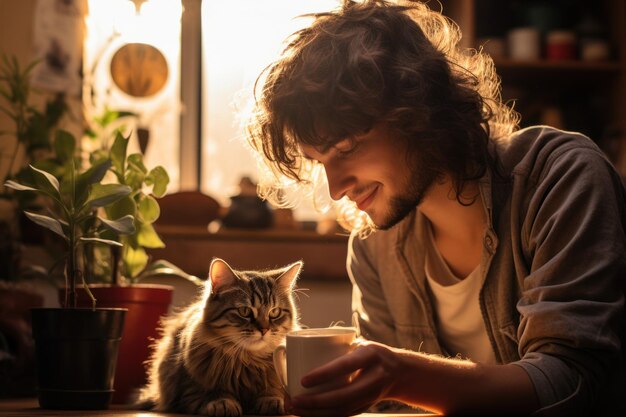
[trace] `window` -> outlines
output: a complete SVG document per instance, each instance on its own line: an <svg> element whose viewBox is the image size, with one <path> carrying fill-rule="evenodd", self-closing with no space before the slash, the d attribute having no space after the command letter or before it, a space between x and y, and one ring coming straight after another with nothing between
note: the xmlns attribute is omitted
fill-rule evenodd
<svg viewBox="0 0 626 417"><path fill-rule="evenodd" d="M150 168L160 164L166 168L170 177L169 192L178 190L180 174L180 74L181 26L180 21L182 6L180 2L169 0L150 0L146 2L136 1L137 7L130 0L88 0L87 34L84 46L84 75L87 88L83 95L87 120L92 121L102 116L107 108L112 110L134 112L138 117L121 119L103 128L93 124L97 134L96 140L83 141L83 151L89 152L102 145L101 141L109 139L111 130L121 125L127 126L127 133L132 133L129 145L129 153L144 150L145 163ZM149 78L152 66L151 56L146 56L140 49L120 57L121 68L117 70L128 77L128 85L116 84L113 78L112 58L127 44L146 44L156 49L167 65L165 82L159 84L157 91L135 91L155 81ZM147 144L140 142L137 133L139 128L147 129L149 133Z"/></svg>
<svg viewBox="0 0 626 417"><path fill-rule="evenodd" d="M248 148L244 144L242 123L252 99L253 85L258 75L280 52L285 38L306 24L308 18L298 17L304 14L328 10L338 5L337 1L321 0L243 0L239 1L203 1L202 6L202 58L203 66L202 113L201 190L219 199L222 204L227 204L229 196L235 193L240 177L246 175L256 179L256 163ZM307 218L315 215L313 209L302 207L295 211L296 217Z"/></svg>
<svg viewBox="0 0 626 417"><path fill-rule="evenodd" d="M89 15L87 19L87 39L85 43L85 75L95 99L88 107L89 117L101 115L105 108L137 112L138 118L124 121L132 132L142 127L150 130L150 139L144 155L147 166L163 165L168 171L171 179L169 191L198 188L217 199L223 205L227 205L242 176L256 177L256 161L245 144L243 125L246 107L250 106L256 77L278 54L286 37L307 23L301 15L330 9L338 5L337 0L183 0L179 2L170 0L89 0ZM166 59L169 72L165 86L156 93L145 97L132 96L115 84L111 74L111 62L117 51L128 43L143 43L156 47ZM313 208L301 208L295 211L296 218L309 219L317 216ZM134 132L130 150L137 152L142 145ZM129 72L135 68L133 63L127 63Z"/></svg>

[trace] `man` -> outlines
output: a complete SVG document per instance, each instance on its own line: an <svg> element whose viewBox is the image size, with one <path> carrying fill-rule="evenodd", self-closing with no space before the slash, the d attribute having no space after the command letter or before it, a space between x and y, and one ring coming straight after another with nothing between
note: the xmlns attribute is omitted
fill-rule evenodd
<svg viewBox="0 0 626 417"><path fill-rule="evenodd" d="M445 18L420 3L397 5L372 0L359 3L345 2L338 11L317 15L311 25L293 35L281 59L266 69L258 96L256 118L249 130L249 140L265 160L274 177L286 181L265 186L263 194L284 204L293 185L311 186L312 195L318 195L315 187L326 179L330 196L342 205L343 220L353 227L347 265L354 286L353 307L364 342L353 352L309 373L301 383L312 387L351 373L350 383L334 390L290 399L291 413L307 416L348 415L362 412L381 400L392 400L443 413L574 415L619 413L624 391L623 349L624 283L626 271L626 224L625 191L618 174L595 144L583 135L542 126L517 130L517 115L501 102L492 62L481 54L466 54L456 48L460 35Z"/></svg>

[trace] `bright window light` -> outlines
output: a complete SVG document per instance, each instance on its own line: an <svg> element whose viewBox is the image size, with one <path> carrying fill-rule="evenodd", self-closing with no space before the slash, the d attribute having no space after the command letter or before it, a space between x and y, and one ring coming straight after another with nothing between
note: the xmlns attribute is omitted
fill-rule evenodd
<svg viewBox="0 0 626 417"><path fill-rule="evenodd" d="M181 22L182 6L180 1L168 0L149 0L141 5L140 13L136 12L135 4L128 0L88 0L89 13L86 22L87 33L84 49L84 61L86 86L94 90L84 92L86 117L91 119L102 115L105 108L135 112L139 118L132 120L127 120L123 123L133 135L129 144L129 152L139 152L140 148L136 133L138 127L149 129L149 141L145 151L144 160L148 169L161 164L168 171L170 178L169 192L177 191L179 184L180 163L179 159L180 145L180 80ZM110 71L111 58L122 46L131 43L145 43L158 49L163 55L167 63L168 77L163 88L154 94L146 97L136 97L126 94L114 84ZM96 142L85 140L83 146L86 153L90 152L89 146L97 146ZM100 132L104 137L108 132Z"/></svg>
<svg viewBox="0 0 626 417"><path fill-rule="evenodd" d="M308 13L325 11L336 8L339 3L335 0L242 0L238 1L203 1L202 8L203 77L202 144L202 161L201 180L202 190L216 198L224 205L228 204L228 198L235 193L240 178L245 175L257 179L256 162L244 144L241 115L252 98L254 81L259 74L280 52L286 37L307 24L309 20L298 16ZM310 209L302 208L295 211L296 219L310 219L317 214Z"/></svg>

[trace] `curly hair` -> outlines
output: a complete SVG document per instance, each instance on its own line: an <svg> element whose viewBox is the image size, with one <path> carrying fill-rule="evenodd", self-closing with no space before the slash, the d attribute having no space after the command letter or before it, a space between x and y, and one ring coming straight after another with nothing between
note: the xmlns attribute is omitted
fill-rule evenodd
<svg viewBox="0 0 626 417"><path fill-rule="evenodd" d="M449 19L420 2L391 3L383 0L367 0L360 2L345 0L338 10L313 15L313 24L291 35L279 60L268 66L258 78L255 88L255 112L247 131L248 141L262 159L267 175L261 177L259 194L282 207L296 203L284 191L297 188L313 196L324 179L315 163L302 157L298 144L327 148L340 141L368 131L377 123L387 123L440 172L451 174L458 201L466 181L481 178L487 170L495 170L496 163L488 150L489 141L505 140L518 127L519 115L500 99L500 84L491 59L480 51L462 49L458 46L461 36L458 27ZM373 223L350 202L341 200L339 210L340 220L351 229L373 229Z"/></svg>

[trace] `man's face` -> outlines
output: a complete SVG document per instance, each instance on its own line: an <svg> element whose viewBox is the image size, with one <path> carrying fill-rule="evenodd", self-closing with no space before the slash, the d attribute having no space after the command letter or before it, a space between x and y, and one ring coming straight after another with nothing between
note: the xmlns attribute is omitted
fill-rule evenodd
<svg viewBox="0 0 626 417"><path fill-rule="evenodd" d="M438 177L437 173L423 164L419 155L407 156L409 149L405 140L396 135L382 123L362 135L340 141L332 147L323 151L313 146L300 144L300 147L306 158L318 161L324 166L329 186L330 196L336 201L345 196L356 203L358 208L367 213L378 229L388 229L399 222L421 203L431 186Z"/></svg>

